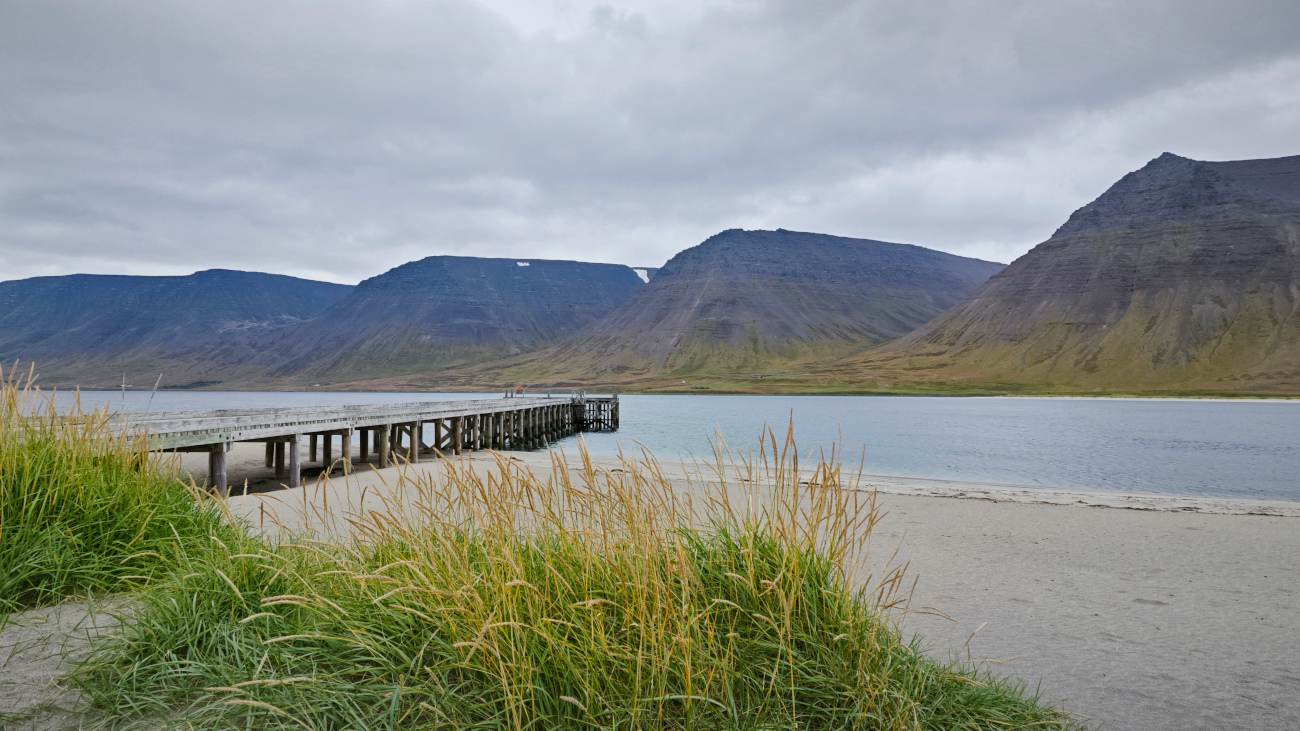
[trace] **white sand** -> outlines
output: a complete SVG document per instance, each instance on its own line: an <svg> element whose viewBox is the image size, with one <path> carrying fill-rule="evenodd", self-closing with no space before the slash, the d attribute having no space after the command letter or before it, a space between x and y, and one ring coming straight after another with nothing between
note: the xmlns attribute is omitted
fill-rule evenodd
<svg viewBox="0 0 1300 731"><path fill-rule="evenodd" d="M972 659L1001 662L993 667L1039 685L1044 698L1088 719L1090 727L1111 729L1300 728L1300 600L1300 504L1193 499L1045 490L1012 486L879 477L866 481L879 487L888 516L878 525L872 548L877 557L897 550L918 581L912 607L935 607L952 619L914 613L905 619L906 631L920 633L939 656L952 656L966 646ZM266 528L268 514L298 525L324 493L335 508L377 507L379 493L397 482L397 468L376 472L367 466L347 481L337 478L323 494L316 488L231 498L231 510ZM539 473L550 468L546 453L511 453ZM685 469L669 467L666 473L684 486ZM488 469L492 458L482 454L472 460L478 469ZM442 469L432 460L414 467L422 471Z"/></svg>
<svg viewBox="0 0 1300 731"><path fill-rule="evenodd" d="M93 725L97 717L85 714L86 703L77 690L60 679L88 654L92 638L114 629L118 624L117 614L130 609L121 599L115 599L105 603L73 603L12 615L0 633L0 729L7 731L50 731Z"/></svg>

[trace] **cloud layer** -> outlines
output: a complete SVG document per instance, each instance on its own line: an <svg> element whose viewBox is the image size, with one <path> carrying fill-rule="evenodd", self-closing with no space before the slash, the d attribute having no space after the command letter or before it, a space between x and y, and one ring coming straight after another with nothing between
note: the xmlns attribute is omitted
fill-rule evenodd
<svg viewBox="0 0 1300 731"><path fill-rule="evenodd" d="M84 2L8 0L0 10L0 279L75 272L181 273L214 266L258 270L353 282L414 258L438 253L566 258L653 266L722 228L791 228L912 243L1005 262L1017 257L1123 174L1166 150L1207 160L1300 154L1300 3L1180 0L1137 2L652 2L374 1Z"/></svg>

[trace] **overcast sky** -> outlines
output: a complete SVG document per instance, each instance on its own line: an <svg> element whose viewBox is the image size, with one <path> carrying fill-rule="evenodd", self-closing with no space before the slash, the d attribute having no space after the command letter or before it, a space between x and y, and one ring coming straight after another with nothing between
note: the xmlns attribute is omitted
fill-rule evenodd
<svg viewBox="0 0 1300 731"><path fill-rule="evenodd" d="M1026 251L1119 177L1165 151L1205 160L1300 155L1300 2L1238 0L953 2L744 1L426 0L416 1L0 0L0 279L72 273L182 274L213 267L268 271L351 283L416 258L436 254L576 259L653 266L724 228L781 228L909 243L1007 263Z"/></svg>

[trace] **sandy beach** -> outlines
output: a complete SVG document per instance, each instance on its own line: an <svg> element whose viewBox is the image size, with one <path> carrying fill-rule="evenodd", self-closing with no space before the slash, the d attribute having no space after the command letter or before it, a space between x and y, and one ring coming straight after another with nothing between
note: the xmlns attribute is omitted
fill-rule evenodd
<svg viewBox="0 0 1300 731"><path fill-rule="evenodd" d="M872 535L872 563L896 554L916 583L904 631L919 634L940 659L964 655L1039 688L1043 698L1084 718L1090 728L1144 729L1300 728L1300 675L1292 661L1300 652L1300 613L1295 589L1300 586L1300 505L1090 493L906 478L866 477L861 487L879 489L879 504L887 513ZM306 490L254 492L229 498L230 511L256 528L274 533L276 523L323 528L318 512L327 502L334 514L381 509L406 469L438 476L444 464L432 459L414 466L376 470L366 464L346 479L336 473L328 484L313 479ZM232 473L254 489L272 489L259 445L238 445L232 456ZM548 453L544 453L507 453L514 462L540 474L551 469ZM669 463L663 470L681 492L690 492L698 471ZM30 683L19 662L0 668L0 685ZM484 473L496 469L493 455L481 453L460 458L465 466ZM190 455L183 464L200 478L204 464ZM10 626L5 636L27 636L31 632ZM616 460L598 459L604 469L618 468ZM42 665L42 685L55 673Z"/></svg>
<svg viewBox="0 0 1300 731"><path fill-rule="evenodd" d="M1300 505L1055 491L947 481L866 477L862 486L878 488L886 515L873 534L872 555L880 559L895 552L917 582L905 631L918 634L942 657L964 654L1041 687L1043 697L1085 718L1091 728L1136 729L1300 728L1300 675L1291 660L1300 654L1300 564ZM337 473L327 489L331 505L348 510L380 506L379 496L398 482L398 468L376 471L367 465L344 481ZM300 525L304 493L283 491L231 497L231 511L269 530L269 516ZM515 462L541 473L551 468L547 453L509 453ZM691 468L667 464L664 472L685 493ZM476 470L493 470L494 458L485 453L461 458ZM442 464L432 460L407 468L437 474ZM310 504L320 504L320 486L309 488ZM243 462L259 470L254 451ZM615 460L599 459L604 468L617 468ZM947 615L926 614L927 607Z"/></svg>

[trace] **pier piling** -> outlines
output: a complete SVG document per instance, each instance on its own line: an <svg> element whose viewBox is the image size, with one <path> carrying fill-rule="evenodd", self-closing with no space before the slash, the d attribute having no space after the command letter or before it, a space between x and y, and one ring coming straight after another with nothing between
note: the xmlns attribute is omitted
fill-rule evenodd
<svg viewBox="0 0 1300 731"><path fill-rule="evenodd" d="M288 456L289 466L289 488L296 488L301 486L301 464L300 451L301 434L294 434L289 443L289 452Z"/></svg>
<svg viewBox="0 0 1300 731"><path fill-rule="evenodd" d="M618 396L592 397L580 392L564 397L516 397L471 401L180 412L141 414L126 413L113 417L112 427L117 434L147 434L153 451L208 452L210 487L223 494L228 493L227 453L234 442L264 442L266 466L292 487L301 486L302 436L307 436L308 462L318 462L326 473L334 467L334 436L339 436L344 475L353 472L352 439L359 438L360 462L369 462L372 452L380 468L389 467L396 455L403 455L412 463L418 463L421 453L458 455L467 449L531 450L550 445L578 432L618 429L619 419ZM432 443L423 443L423 427L433 422Z"/></svg>

